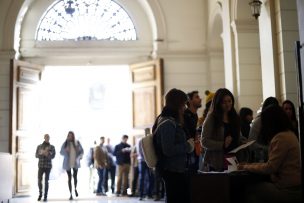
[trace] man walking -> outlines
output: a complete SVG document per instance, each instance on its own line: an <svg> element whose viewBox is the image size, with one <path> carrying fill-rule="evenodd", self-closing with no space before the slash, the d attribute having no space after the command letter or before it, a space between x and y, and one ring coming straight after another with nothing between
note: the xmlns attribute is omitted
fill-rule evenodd
<svg viewBox="0 0 304 203"><path fill-rule="evenodd" d="M55 151L55 147L49 143L50 138L49 134L45 134L44 137L44 142L41 144L37 146L35 157L39 159L38 166L38 182L39 192L38 201L40 201L42 197L42 178L43 174L45 174L44 193L44 197L43 201L47 201L47 198L49 185L48 180L49 182L49 177L52 166L52 160L55 156L56 152Z"/></svg>

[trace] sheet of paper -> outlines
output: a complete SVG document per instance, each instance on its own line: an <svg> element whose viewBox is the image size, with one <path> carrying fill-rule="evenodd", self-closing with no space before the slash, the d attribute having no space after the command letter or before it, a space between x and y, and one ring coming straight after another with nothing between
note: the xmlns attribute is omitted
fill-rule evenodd
<svg viewBox="0 0 304 203"><path fill-rule="evenodd" d="M242 145L241 145L234 149L229 152L230 153L235 153L242 149L247 147L254 143L255 141L256 140L251 140L253 141L250 141Z"/></svg>
<svg viewBox="0 0 304 203"><path fill-rule="evenodd" d="M234 155L234 157L227 157L226 160L231 164L228 164L228 172L237 171L238 169L237 170L238 163L237 159Z"/></svg>

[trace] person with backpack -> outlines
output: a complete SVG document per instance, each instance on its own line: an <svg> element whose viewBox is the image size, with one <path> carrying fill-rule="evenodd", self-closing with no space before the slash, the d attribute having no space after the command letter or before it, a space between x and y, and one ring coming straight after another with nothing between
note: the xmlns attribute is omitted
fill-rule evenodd
<svg viewBox="0 0 304 203"><path fill-rule="evenodd" d="M149 168L145 160L143 152L142 139L140 139L137 146L138 150L138 154L139 172L139 200L143 200L144 199L144 195L146 195L149 197L147 198L152 198L152 194L154 185L154 176L152 168ZM145 128L145 136L146 136L152 133L150 133L150 128Z"/></svg>
<svg viewBox="0 0 304 203"><path fill-rule="evenodd" d="M184 113L187 101L188 101L187 96L183 91L173 88L165 95L165 105L161 113L157 118L152 129L155 146L158 158L158 162L156 168L160 173L165 184L166 200L167 203L181 203L190 202L190 194L186 172L186 164L187 154L192 152L194 149L194 138L187 139L183 129L184 119Z"/></svg>

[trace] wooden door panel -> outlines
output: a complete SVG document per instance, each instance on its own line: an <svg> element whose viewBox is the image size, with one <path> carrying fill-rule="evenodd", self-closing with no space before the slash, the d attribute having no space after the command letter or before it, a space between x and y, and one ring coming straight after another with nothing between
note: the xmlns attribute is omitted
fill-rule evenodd
<svg viewBox="0 0 304 203"><path fill-rule="evenodd" d="M134 124L134 126L144 126L153 123L157 115L156 114L156 96L155 98L156 92L156 88L152 86L148 86L148 87L137 88L133 90L133 96L132 94L133 100L133 104L134 112L136 112L137 113L133 120Z"/></svg>
<svg viewBox="0 0 304 203"><path fill-rule="evenodd" d="M36 128L39 123L38 117L39 115L38 106L39 108L39 99L37 91L33 90L33 88L17 87L17 130L27 130Z"/></svg>
<svg viewBox="0 0 304 203"><path fill-rule="evenodd" d="M15 177L14 184L14 196L29 194L32 181L36 179L36 173L34 174L32 169L33 165L34 147L32 145L35 134L32 132L37 132L39 125L39 88L37 88L41 79L41 74L44 67L37 65L21 61L13 60L11 62L11 94L10 103L11 117L10 128L11 132L10 139L10 151L14 159L14 169L15 167L14 176Z"/></svg>
<svg viewBox="0 0 304 203"><path fill-rule="evenodd" d="M18 156L16 159L17 171L18 171L16 179L16 190L18 195L24 194L28 194L29 190L30 190L31 182L37 178L33 179L32 174L33 176L33 169L31 168L32 164L30 160L31 159L26 156Z"/></svg>
<svg viewBox="0 0 304 203"><path fill-rule="evenodd" d="M133 119L133 128L144 128L152 126L157 115L160 114L162 106L163 86L163 60L161 59L140 63L130 65L132 82L132 93Z"/></svg>

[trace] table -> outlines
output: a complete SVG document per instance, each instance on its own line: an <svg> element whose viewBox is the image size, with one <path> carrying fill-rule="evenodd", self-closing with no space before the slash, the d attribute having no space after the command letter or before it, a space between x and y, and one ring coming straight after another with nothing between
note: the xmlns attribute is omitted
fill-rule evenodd
<svg viewBox="0 0 304 203"><path fill-rule="evenodd" d="M254 183L258 181L264 181L269 177L259 175L244 171L234 171L236 172L227 173L221 172L217 173L213 172L195 174L191 176L191 191L192 203L244 203L244 193L246 185Z"/></svg>

